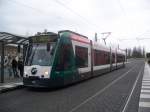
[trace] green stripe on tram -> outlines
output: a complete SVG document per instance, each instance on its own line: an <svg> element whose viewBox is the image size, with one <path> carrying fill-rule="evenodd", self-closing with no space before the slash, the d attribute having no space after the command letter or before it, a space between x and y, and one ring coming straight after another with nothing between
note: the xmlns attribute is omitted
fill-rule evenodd
<svg viewBox="0 0 150 112"><path fill-rule="evenodd" d="M68 32L61 32L60 39L57 44L57 46L54 59L51 73L51 78L55 80L55 79L59 78L63 80L64 83L69 83L76 79L77 79L78 74L77 69L75 62L75 56L73 50L73 48L70 36L72 35Z"/></svg>

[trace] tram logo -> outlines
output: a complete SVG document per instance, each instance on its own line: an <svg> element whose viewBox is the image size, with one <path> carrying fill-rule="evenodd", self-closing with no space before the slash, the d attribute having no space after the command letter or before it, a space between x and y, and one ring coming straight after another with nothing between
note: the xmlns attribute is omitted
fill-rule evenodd
<svg viewBox="0 0 150 112"><path fill-rule="evenodd" d="M37 72L37 67L36 69L35 67L31 69L31 72L34 76Z"/></svg>

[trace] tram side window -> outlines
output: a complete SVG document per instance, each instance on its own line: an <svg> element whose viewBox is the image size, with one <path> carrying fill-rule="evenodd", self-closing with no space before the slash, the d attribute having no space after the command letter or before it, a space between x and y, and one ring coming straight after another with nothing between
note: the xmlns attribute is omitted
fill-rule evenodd
<svg viewBox="0 0 150 112"><path fill-rule="evenodd" d="M107 64L107 54L104 50L104 57L105 61L104 64Z"/></svg>
<svg viewBox="0 0 150 112"><path fill-rule="evenodd" d="M124 60L124 56L122 55L117 55L118 59L117 57L117 62L123 62Z"/></svg>
<svg viewBox="0 0 150 112"><path fill-rule="evenodd" d="M71 59L72 58L71 51L71 45L69 44L65 44L61 45L59 54L60 54L58 59L57 66L57 70L62 71L62 70L66 70L72 66Z"/></svg>
<svg viewBox="0 0 150 112"><path fill-rule="evenodd" d="M105 51L103 51L104 55L104 59L103 64L104 65L109 63L109 53Z"/></svg>
<svg viewBox="0 0 150 112"><path fill-rule="evenodd" d="M112 63L115 63L115 54L113 52L112 57Z"/></svg>
<svg viewBox="0 0 150 112"><path fill-rule="evenodd" d="M120 60L118 61L122 62L123 60L123 58L120 54Z"/></svg>
<svg viewBox="0 0 150 112"><path fill-rule="evenodd" d="M125 59L124 55L121 55L121 62L124 62L125 60Z"/></svg>
<svg viewBox="0 0 150 112"><path fill-rule="evenodd" d="M109 64L110 62L109 52L102 51L98 50L94 50L94 66L105 65L105 64Z"/></svg>
<svg viewBox="0 0 150 112"><path fill-rule="evenodd" d="M76 66L80 68L88 67L88 48L77 46L75 46L76 62Z"/></svg>
<svg viewBox="0 0 150 112"><path fill-rule="evenodd" d="M123 60L125 63L126 59L125 55L123 55L123 56Z"/></svg>
<svg viewBox="0 0 150 112"><path fill-rule="evenodd" d="M110 54L111 53L107 52L107 63L105 64L109 64L110 62Z"/></svg>
<svg viewBox="0 0 150 112"><path fill-rule="evenodd" d="M120 62L120 55L117 55L117 62Z"/></svg>
<svg viewBox="0 0 150 112"><path fill-rule="evenodd" d="M94 50L94 65L97 66L101 64L101 59L100 61L101 57L100 59L101 55L101 52L98 50Z"/></svg>
<svg viewBox="0 0 150 112"><path fill-rule="evenodd" d="M105 65L107 62L107 55L105 51L101 51L101 52L103 55L102 61L102 65Z"/></svg>

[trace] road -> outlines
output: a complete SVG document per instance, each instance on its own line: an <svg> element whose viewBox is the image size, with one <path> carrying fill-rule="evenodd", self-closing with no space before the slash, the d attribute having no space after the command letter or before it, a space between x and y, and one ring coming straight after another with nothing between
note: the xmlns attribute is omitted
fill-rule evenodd
<svg viewBox="0 0 150 112"><path fill-rule="evenodd" d="M144 64L144 60L135 60L130 63L127 63L125 68L120 69L104 75L99 76L71 86L55 90L34 90L25 88L5 93L1 94L0 95L0 112L138 112L139 98L141 86L141 83L143 75Z"/></svg>

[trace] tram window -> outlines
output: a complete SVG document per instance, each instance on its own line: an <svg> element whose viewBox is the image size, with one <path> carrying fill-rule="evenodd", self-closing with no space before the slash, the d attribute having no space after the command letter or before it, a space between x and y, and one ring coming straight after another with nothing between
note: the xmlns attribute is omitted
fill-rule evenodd
<svg viewBox="0 0 150 112"><path fill-rule="evenodd" d="M120 56L118 54L117 56L117 62L121 61L120 60Z"/></svg>
<svg viewBox="0 0 150 112"><path fill-rule="evenodd" d="M105 64L109 63L108 62L108 56L106 51L105 53Z"/></svg>
<svg viewBox="0 0 150 112"><path fill-rule="evenodd" d="M123 55L117 55L117 62L123 62L124 60L124 59Z"/></svg>
<svg viewBox="0 0 150 112"><path fill-rule="evenodd" d="M115 54L113 52L112 57L112 63L115 63Z"/></svg>
<svg viewBox="0 0 150 112"><path fill-rule="evenodd" d="M26 60L26 64L29 65L35 65L46 66L50 66L53 58L53 55L51 53L52 49L54 49L54 45L55 43L51 44L48 46L50 47L48 51L47 49L47 45L45 44L34 44L29 46L27 57L28 57Z"/></svg>
<svg viewBox="0 0 150 112"><path fill-rule="evenodd" d="M101 64L101 57L102 53L100 51L96 50L94 50L94 65L97 66Z"/></svg>
<svg viewBox="0 0 150 112"><path fill-rule="evenodd" d="M71 54L71 45L64 45L63 48L62 52L63 50L63 58L62 56L63 60L64 69L69 68L71 57L70 58Z"/></svg>
<svg viewBox="0 0 150 112"><path fill-rule="evenodd" d="M102 64L108 64L109 62L108 63L109 57L108 56L108 52L104 51L104 63Z"/></svg>
<svg viewBox="0 0 150 112"><path fill-rule="evenodd" d="M77 46L75 47L76 61L76 66L80 68L88 67L88 48Z"/></svg>
<svg viewBox="0 0 150 112"><path fill-rule="evenodd" d="M109 52L102 51L98 50L94 50L94 66L103 65L111 63L110 62Z"/></svg>
<svg viewBox="0 0 150 112"><path fill-rule="evenodd" d="M60 47L60 53L59 51L60 54L58 60L57 66L57 70L62 71L62 70L66 70L71 67L71 63L72 65L71 60L72 56L71 51L71 45L69 44L62 44Z"/></svg>
<svg viewBox="0 0 150 112"><path fill-rule="evenodd" d="M107 53L107 63L105 64L109 64L110 62L110 53L109 52L105 52Z"/></svg>

